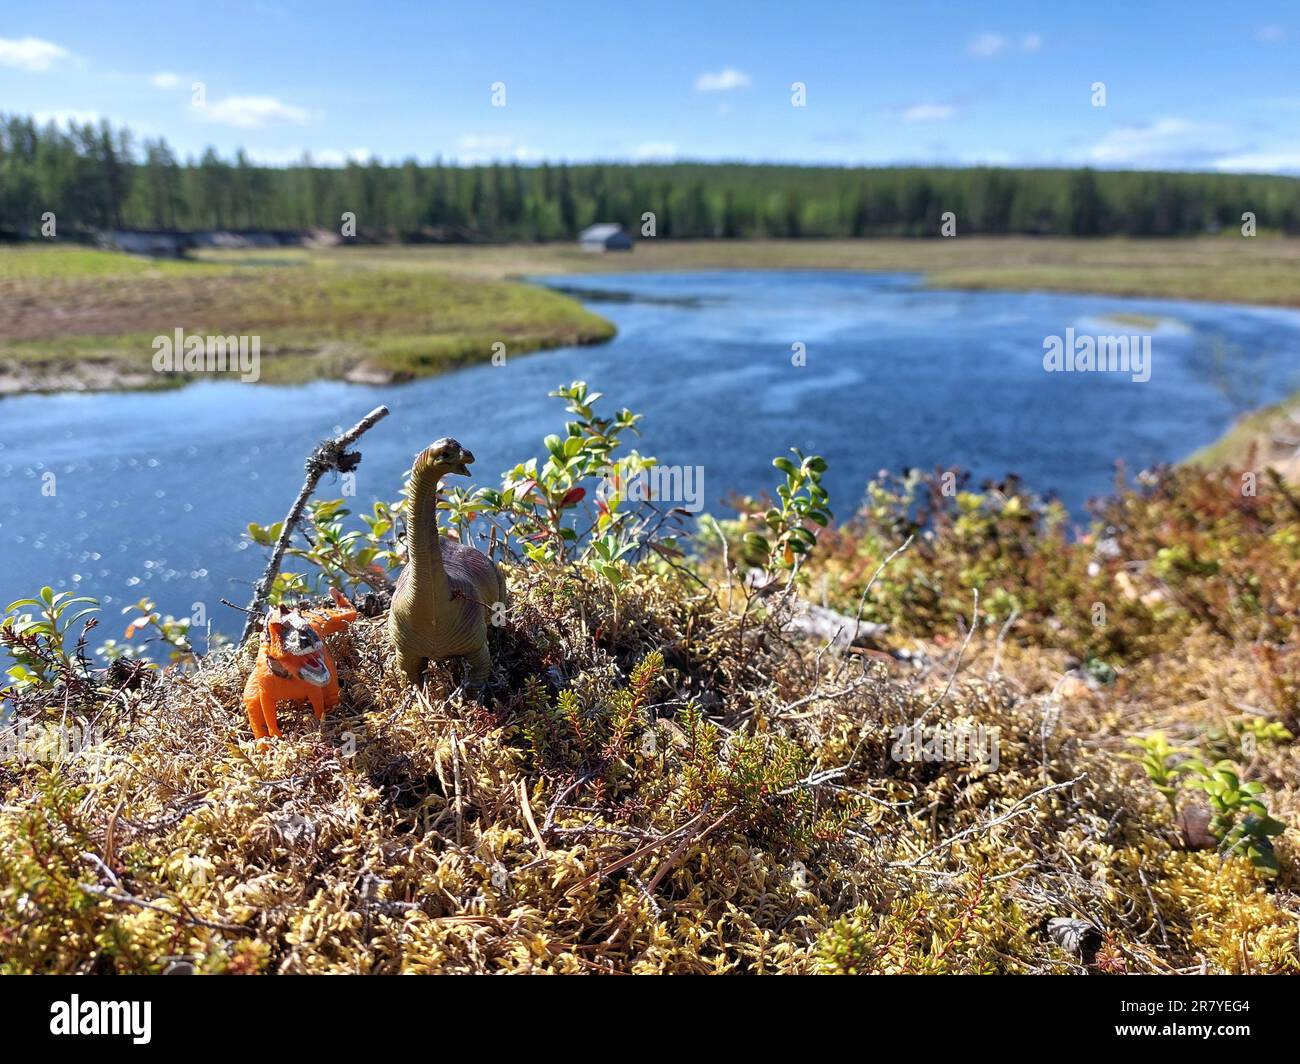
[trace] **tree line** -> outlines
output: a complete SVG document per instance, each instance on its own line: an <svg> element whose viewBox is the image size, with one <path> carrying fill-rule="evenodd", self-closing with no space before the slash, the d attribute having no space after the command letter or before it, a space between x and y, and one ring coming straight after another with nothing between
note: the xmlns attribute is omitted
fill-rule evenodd
<svg viewBox="0 0 1300 1064"><path fill-rule="evenodd" d="M54 212L60 236L111 228L299 230L320 227L338 231L345 211L354 214L359 232L403 240L567 240L593 221L619 221L638 234L650 212L659 238L937 236L950 211L961 234L1016 234L1176 236L1239 228L1247 211L1261 228L1300 234L1300 179L1281 176L1052 169L904 167L858 168L723 163L476 165L368 160L335 167L314 164L309 156L285 168L257 165L241 150L230 160L209 149L200 157L180 160L164 139L136 140L127 129L97 124L39 125L28 117L0 116L0 234L16 236L39 234L43 214Z"/></svg>

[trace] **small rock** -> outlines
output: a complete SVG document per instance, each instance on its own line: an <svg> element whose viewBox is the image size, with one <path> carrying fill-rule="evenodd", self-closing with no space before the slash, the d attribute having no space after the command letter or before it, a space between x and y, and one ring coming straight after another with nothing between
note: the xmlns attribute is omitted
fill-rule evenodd
<svg viewBox="0 0 1300 1064"><path fill-rule="evenodd" d="M1212 813L1208 806L1202 803L1186 804L1178 813L1177 821L1183 837L1185 847L1190 850L1206 850L1218 848L1218 840L1210 830L1209 826L1212 818Z"/></svg>
<svg viewBox="0 0 1300 1064"><path fill-rule="evenodd" d="M1048 919L1047 926L1048 937L1059 946L1069 952L1079 954L1086 963L1090 963L1101 945L1101 934L1093 924L1085 920L1061 917Z"/></svg>

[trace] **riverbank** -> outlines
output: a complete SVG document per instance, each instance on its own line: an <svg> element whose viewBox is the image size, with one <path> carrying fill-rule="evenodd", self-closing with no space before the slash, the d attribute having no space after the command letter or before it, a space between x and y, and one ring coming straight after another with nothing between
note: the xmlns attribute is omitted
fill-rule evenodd
<svg viewBox="0 0 1300 1064"><path fill-rule="evenodd" d="M1207 469L1225 466L1246 469L1274 468L1290 483L1300 482L1300 393L1296 393L1280 402L1250 413L1239 420L1218 440L1192 455L1188 463Z"/></svg>
<svg viewBox="0 0 1300 1064"><path fill-rule="evenodd" d="M158 262L75 247L28 246L0 251L0 303L12 309L0 324L0 393L158 388L184 383L186 376L153 372L153 338L181 328L189 335L258 335L261 339L260 380L280 384L332 378L379 384L430 376L490 359L503 343L506 357L559 346L602 342L614 335L613 326L566 295L519 282L532 275L739 269L803 269L919 272L931 287L977 290L1042 290L1300 307L1300 240L1221 236L1179 240L1030 238L708 241L639 241L631 254L593 254L567 244L375 246L199 252L194 260Z"/></svg>
<svg viewBox="0 0 1300 1064"><path fill-rule="evenodd" d="M0 395L28 392L125 390L174 387L194 378L193 374L154 371L155 339L182 330L188 336L259 337L258 380L277 384L339 378L368 383L408 380L490 360L497 351L508 357L541 349L601 342L613 336L614 327L567 296L530 285L455 275L396 264L383 268L335 257L304 256L287 264L251 253L223 261L155 261L82 248L31 246L0 251L0 303L8 310L0 320Z"/></svg>
<svg viewBox="0 0 1300 1064"><path fill-rule="evenodd" d="M632 253L589 254L572 244L390 247L356 247L312 250L296 249L256 253L280 261L337 261L377 268L419 268L484 279L517 279L537 274L756 269L803 269L920 272L931 287L976 290L1041 290L1300 307L1300 238L1223 236L1181 239L965 237L946 239L766 240L637 241ZM212 252L202 256L217 263L249 259L248 252Z"/></svg>

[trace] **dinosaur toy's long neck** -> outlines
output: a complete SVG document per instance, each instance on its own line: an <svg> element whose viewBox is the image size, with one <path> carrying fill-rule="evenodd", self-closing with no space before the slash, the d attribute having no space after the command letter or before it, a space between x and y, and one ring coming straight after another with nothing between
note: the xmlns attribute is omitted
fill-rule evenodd
<svg viewBox="0 0 1300 1064"><path fill-rule="evenodd" d="M425 623L434 623L436 610L451 599L439 541L436 506L442 469L427 466L415 470L412 477L408 519L408 562L414 608L420 612Z"/></svg>

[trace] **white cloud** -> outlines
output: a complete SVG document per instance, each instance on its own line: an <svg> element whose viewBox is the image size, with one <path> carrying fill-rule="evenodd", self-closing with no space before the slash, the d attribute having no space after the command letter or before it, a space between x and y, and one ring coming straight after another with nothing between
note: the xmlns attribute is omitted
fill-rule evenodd
<svg viewBox="0 0 1300 1064"><path fill-rule="evenodd" d="M1277 43L1283 40L1287 36L1287 32L1285 28L1277 25L1266 25L1259 28L1256 33L1257 40L1263 43Z"/></svg>
<svg viewBox="0 0 1300 1064"><path fill-rule="evenodd" d="M728 67L718 72L712 73L707 72L697 77L694 86L697 91L728 91L749 87L752 83L751 77L747 74L732 67Z"/></svg>
<svg viewBox="0 0 1300 1064"><path fill-rule="evenodd" d="M1012 40L1000 33L983 32L971 39L967 46L967 50L970 55L980 58L993 58L1009 50L1013 44ZM1037 53L1043 45L1043 38L1039 33L1030 31L1023 34L1018 41L1018 49L1025 53Z"/></svg>
<svg viewBox="0 0 1300 1064"><path fill-rule="evenodd" d="M464 151L481 151L506 150L513 146L514 142L512 137L505 135L497 135L467 134L461 136L458 141L458 147Z"/></svg>
<svg viewBox="0 0 1300 1064"><path fill-rule="evenodd" d="M1225 172L1300 173L1300 149L1293 148L1289 140L1274 146L1241 145L1238 131L1224 123L1200 123L1177 117L1164 117L1146 124L1121 128L1113 131L1072 161L1108 167L1147 169L1215 170Z"/></svg>
<svg viewBox="0 0 1300 1064"><path fill-rule="evenodd" d="M275 97L229 97L203 107L192 107L192 111L200 117L212 122L246 129L259 128L272 124L288 124L305 125L311 120L311 115L305 109L284 103Z"/></svg>
<svg viewBox="0 0 1300 1064"><path fill-rule="evenodd" d="M986 32L978 35L969 42L967 50L971 55L981 58L991 58L1003 52L1007 46L1007 41L1005 37L996 33Z"/></svg>
<svg viewBox="0 0 1300 1064"><path fill-rule="evenodd" d="M646 142L635 147L632 151L632 159L639 161L660 160L676 158L679 154L677 144L670 142Z"/></svg>
<svg viewBox="0 0 1300 1064"><path fill-rule="evenodd" d="M1281 152L1250 152L1226 156L1216 159L1214 165L1216 169L1232 172L1251 172L1274 173L1300 172L1300 151L1283 151Z"/></svg>
<svg viewBox="0 0 1300 1064"><path fill-rule="evenodd" d="M956 108L948 104L921 103L910 106L901 112L900 117L907 122L945 121L953 117Z"/></svg>
<svg viewBox="0 0 1300 1064"><path fill-rule="evenodd" d="M1118 166L1194 166L1204 163L1206 153L1203 142L1212 132L1181 118L1167 117L1142 126L1130 126L1113 131L1091 148L1087 154L1088 161L1101 165Z"/></svg>
<svg viewBox="0 0 1300 1064"><path fill-rule="evenodd" d="M47 71L54 64L70 57L70 53L65 49L53 43L34 37L26 37L19 39L0 38L0 65L35 72Z"/></svg>
<svg viewBox="0 0 1300 1064"><path fill-rule="evenodd" d="M180 75L170 72L165 71L154 74L150 80L152 85L159 89L165 90L174 89L180 86L182 82Z"/></svg>
<svg viewBox="0 0 1300 1064"><path fill-rule="evenodd" d="M472 164L510 160L522 163L538 161L544 156L540 151L517 141L512 136L500 134L467 134L460 137L457 143L458 150L457 158L461 163Z"/></svg>

